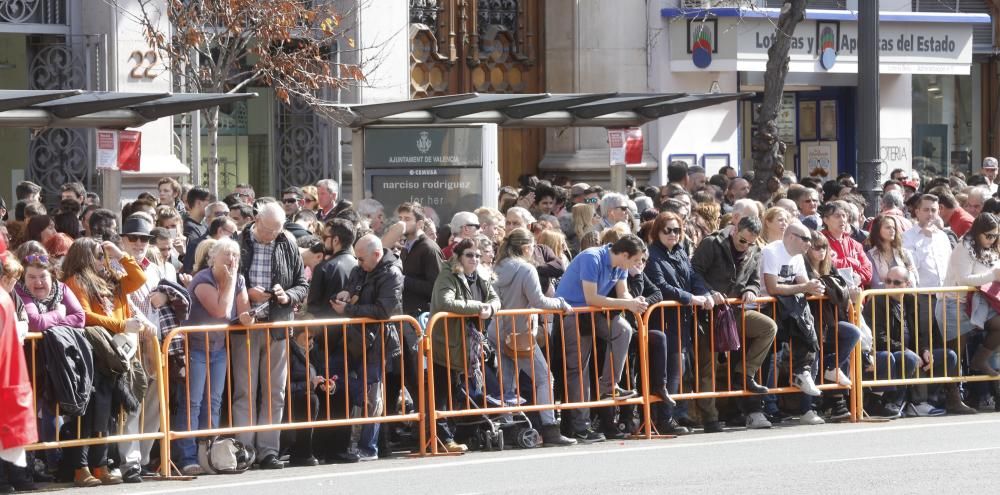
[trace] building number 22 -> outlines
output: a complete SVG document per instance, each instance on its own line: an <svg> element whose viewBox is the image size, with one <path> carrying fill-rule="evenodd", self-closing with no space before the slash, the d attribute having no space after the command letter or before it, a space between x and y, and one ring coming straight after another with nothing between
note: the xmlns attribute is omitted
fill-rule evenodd
<svg viewBox="0 0 1000 495"><path fill-rule="evenodd" d="M158 55L155 50L148 50L144 52L139 50L135 50L130 54L129 59L133 66L129 74L130 78L145 79L154 79L158 74L152 72L159 59Z"/></svg>

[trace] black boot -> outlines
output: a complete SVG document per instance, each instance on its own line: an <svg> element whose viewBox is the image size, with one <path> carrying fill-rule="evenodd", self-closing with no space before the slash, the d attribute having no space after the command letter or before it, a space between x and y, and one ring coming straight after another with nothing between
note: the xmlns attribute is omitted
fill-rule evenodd
<svg viewBox="0 0 1000 495"><path fill-rule="evenodd" d="M948 414L957 414L964 415L977 414L976 410L970 407L963 402L959 388L957 383L948 383L944 385L946 392L946 400L945 407Z"/></svg>
<svg viewBox="0 0 1000 495"><path fill-rule="evenodd" d="M540 430L543 442L543 446L568 446L577 444L576 440L563 436L560 430L560 426L557 424L555 425L543 425Z"/></svg>

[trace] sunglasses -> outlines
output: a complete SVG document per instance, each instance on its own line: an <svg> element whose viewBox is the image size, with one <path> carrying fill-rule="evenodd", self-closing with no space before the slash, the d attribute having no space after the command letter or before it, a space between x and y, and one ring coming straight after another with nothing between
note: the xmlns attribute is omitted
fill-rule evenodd
<svg viewBox="0 0 1000 495"><path fill-rule="evenodd" d="M477 229L481 228L480 227L480 224L467 224L463 226L466 227L471 227Z"/></svg>
<svg viewBox="0 0 1000 495"><path fill-rule="evenodd" d="M627 206L620 206L616 208L623 210L624 211L629 211L629 207Z"/></svg>
<svg viewBox="0 0 1000 495"><path fill-rule="evenodd" d="M286 204L294 204L298 202L299 200L295 198L285 198L281 201Z"/></svg>
<svg viewBox="0 0 1000 495"><path fill-rule="evenodd" d="M149 238L148 236L138 235L125 235L126 239L131 242L149 242Z"/></svg>
<svg viewBox="0 0 1000 495"><path fill-rule="evenodd" d="M305 198L305 202L316 202L317 200L315 198L307 197Z"/></svg>
<svg viewBox="0 0 1000 495"><path fill-rule="evenodd" d="M737 242L742 245L748 245L752 243L752 241L749 241L741 237L737 237Z"/></svg>
<svg viewBox="0 0 1000 495"><path fill-rule="evenodd" d="M680 235L682 231L681 227L671 228L667 227L669 228L664 228L663 233L666 235Z"/></svg>
<svg viewBox="0 0 1000 495"><path fill-rule="evenodd" d="M827 247L823 246L811 246L811 249L814 251L820 252L828 250L827 249Z"/></svg>
<svg viewBox="0 0 1000 495"><path fill-rule="evenodd" d="M898 287L903 286L907 283L903 280L890 279L886 279L884 283L888 286Z"/></svg>
<svg viewBox="0 0 1000 495"><path fill-rule="evenodd" d="M807 236L800 235L796 234L791 234L796 237L797 237L803 241L808 243L812 241L811 237Z"/></svg>
<svg viewBox="0 0 1000 495"><path fill-rule="evenodd" d="M42 264L49 264L49 256L44 254L29 254L24 258L25 264L33 264L37 263Z"/></svg>
<svg viewBox="0 0 1000 495"><path fill-rule="evenodd" d="M481 254L473 253L463 253L463 256L467 258L474 259L481 259Z"/></svg>
<svg viewBox="0 0 1000 495"><path fill-rule="evenodd" d="M595 204L599 201L598 200L597 198L588 198L584 200L585 203L590 204Z"/></svg>

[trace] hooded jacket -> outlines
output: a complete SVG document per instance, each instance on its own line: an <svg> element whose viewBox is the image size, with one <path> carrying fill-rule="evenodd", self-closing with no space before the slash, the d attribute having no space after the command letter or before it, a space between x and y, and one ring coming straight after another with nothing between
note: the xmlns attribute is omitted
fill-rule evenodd
<svg viewBox="0 0 1000 495"><path fill-rule="evenodd" d="M547 298L542 292L537 269L526 260L519 258L506 258L494 267L494 271L497 277L495 288L502 307L508 309L539 309L568 311L572 308L563 298ZM522 316L510 316L494 318L488 332L488 338L496 345L504 342L508 335L515 331L521 333L530 330L534 335L537 331L538 315L526 315ZM499 324L499 333L496 329Z"/></svg>
<svg viewBox="0 0 1000 495"><path fill-rule="evenodd" d="M383 320L402 314L401 298L404 279L398 259L390 250L384 249L382 258L371 272L367 272L359 265L352 270L345 289L350 295L353 302L344 306L345 315L350 317ZM395 324L390 323L383 325L349 325L348 348L352 355L352 360L356 362L363 356L367 356L367 366L369 370L369 381L380 376L381 356L385 356L387 370L393 370L401 351L399 337ZM367 351L361 352L362 341L367 347ZM365 341L359 339L363 331Z"/></svg>
<svg viewBox="0 0 1000 495"><path fill-rule="evenodd" d="M491 310L491 317L501 308L500 300L491 283L482 276L477 276L476 283L482 296L481 299L475 298L458 262L452 261L440 273L434 285L430 313L445 312L468 316L471 318L447 318L445 324L429 329L433 348L434 364L449 368L453 371L462 371L466 364L463 352L465 345L465 322L469 322L477 328L487 328L486 324L480 327L478 321L481 307L488 306Z"/></svg>
<svg viewBox="0 0 1000 495"><path fill-rule="evenodd" d="M59 326L47 329L43 334L41 349L46 371L43 375L45 382L44 397L59 404L61 414L82 416L87 409L91 396L94 381L95 367L92 347L81 329Z"/></svg>
<svg viewBox="0 0 1000 495"><path fill-rule="evenodd" d="M737 265L733 257L731 236L724 230L712 234L704 238L695 250L691 262L694 271L702 278L709 289L719 292L730 298L740 298L744 292L751 292L757 296L760 292L759 270L761 258L760 248L754 243L747 248L739 265Z"/></svg>

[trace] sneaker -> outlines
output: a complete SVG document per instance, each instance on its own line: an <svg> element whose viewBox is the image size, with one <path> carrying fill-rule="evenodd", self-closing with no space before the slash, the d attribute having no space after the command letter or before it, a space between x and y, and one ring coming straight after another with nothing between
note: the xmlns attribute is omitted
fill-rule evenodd
<svg viewBox="0 0 1000 495"><path fill-rule="evenodd" d="M841 422L851 420L851 413L844 399L840 399L831 407L829 418L831 422Z"/></svg>
<svg viewBox="0 0 1000 495"><path fill-rule="evenodd" d="M612 393L606 393L601 395L601 400L606 400L610 399L617 400L626 400L634 397L638 395L638 392L635 390L627 390L620 387L617 384L614 388Z"/></svg>
<svg viewBox="0 0 1000 495"><path fill-rule="evenodd" d="M622 440L628 438L628 434L620 429L616 428L607 428L603 430L603 435L606 440Z"/></svg>
<svg viewBox="0 0 1000 495"><path fill-rule="evenodd" d="M206 474L204 470L199 464L189 464L191 465L184 466L181 470L182 474L186 476L198 476Z"/></svg>
<svg viewBox="0 0 1000 495"><path fill-rule="evenodd" d="M880 400L872 400L865 408L865 412L868 416L873 418L894 419L898 418L900 415L899 407L895 404L891 403L888 404L884 403Z"/></svg>
<svg viewBox="0 0 1000 495"><path fill-rule="evenodd" d="M572 438L581 444L589 444L607 441L605 435L590 428L574 433Z"/></svg>
<svg viewBox="0 0 1000 495"><path fill-rule="evenodd" d="M840 368L834 368L825 371L824 376L825 381L846 387L850 387L852 383L849 377L846 376Z"/></svg>
<svg viewBox="0 0 1000 495"><path fill-rule="evenodd" d="M749 414L746 419L746 427L749 429L764 429L771 428L772 424L765 416L762 412L757 411Z"/></svg>
<svg viewBox="0 0 1000 495"><path fill-rule="evenodd" d="M375 461L379 458L377 454L372 454L364 452L359 450L358 453L360 462L366 462Z"/></svg>
<svg viewBox="0 0 1000 495"><path fill-rule="evenodd" d="M804 371L794 375L793 381L792 383L794 387L798 388L807 395L812 396L820 396L822 393L815 384L810 372L808 371Z"/></svg>
<svg viewBox="0 0 1000 495"><path fill-rule="evenodd" d="M444 442L445 450L450 453L464 453L468 451L467 445L458 443L453 439L450 439Z"/></svg>
<svg viewBox="0 0 1000 495"><path fill-rule="evenodd" d="M663 435L685 435L691 433L691 431L688 427L682 426L673 418L671 418L667 421L658 423L656 427L657 432Z"/></svg>
<svg viewBox="0 0 1000 495"><path fill-rule="evenodd" d="M906 417L923 417L942 416L947 412L944 409L938 408L926 402L918 404L917 405L909 401L903 409L903 415Z"/></svg>
<svg viewBox="0 0 1000 495"><path fill-rule="evenodd" d="M799 423L803 425L820 425L825 423L824 419L817 414L817 412L813 410L809 410L808 412L799 417Z"/></svg>

